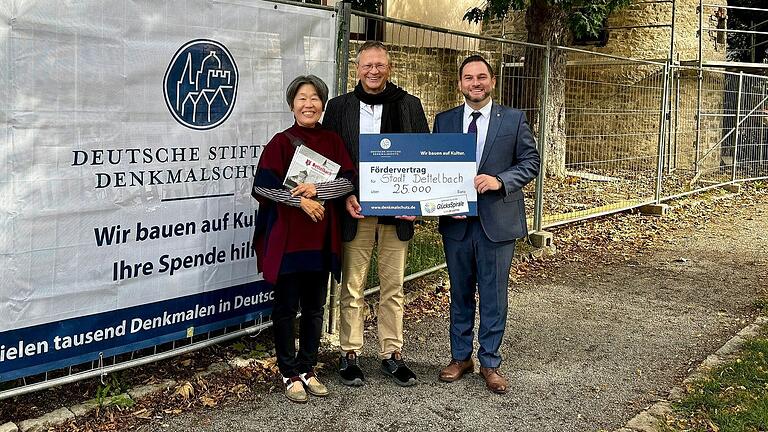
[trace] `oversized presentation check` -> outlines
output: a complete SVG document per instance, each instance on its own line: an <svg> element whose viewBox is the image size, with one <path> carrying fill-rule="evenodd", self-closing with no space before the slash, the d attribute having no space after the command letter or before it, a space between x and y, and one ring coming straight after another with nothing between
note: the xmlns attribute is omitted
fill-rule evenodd
<svg viewBox="0 0 768 432"><path fill-rule="evenodd" d="M473 182L476 172L475 149L475 136L466 134L360 134L360 203L363 215L372 216L399 216L477 215L477 197Z"/></svg>

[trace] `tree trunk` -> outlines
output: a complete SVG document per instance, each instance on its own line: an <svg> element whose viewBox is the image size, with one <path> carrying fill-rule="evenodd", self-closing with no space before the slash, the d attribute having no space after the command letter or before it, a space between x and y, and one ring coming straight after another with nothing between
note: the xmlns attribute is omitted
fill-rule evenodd
<svg viewBox="0 0 768 432"><path fill-rule="evenodd" d="M529 120L533 131L538 135L539 131L542 92L546 84L548 93L546 104L543 108L546 119L546 142L543 155L545 163L544 167L546 176L565 177L566 151L565 89L567 53L560 49L552 48L550 52L549 69L549 81L545 83L543 77L545 54L543 48L527 47L524 65L524 76L536 78L528 96L530 100L522 103L534 109ZM571 35L568 29L567 14L557 6L549 5L547 0L532 0L526 12L526 26L528 34L528 42L543 45L547 44L565 46L569 43Z"/></svg>

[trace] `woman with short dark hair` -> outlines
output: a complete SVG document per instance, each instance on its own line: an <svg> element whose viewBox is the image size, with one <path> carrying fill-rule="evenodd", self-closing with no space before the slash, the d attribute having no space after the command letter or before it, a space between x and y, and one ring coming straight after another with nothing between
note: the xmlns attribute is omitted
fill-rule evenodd
<svg viewBox="0 0 768 432"><path fill-rule="evenodd" d="M254 235L258 267L267 282L274 285L274 299L272 317L277 364L286 387L285 396L293 402L307 402L308 394L325 397L329 391L318 379L313 370L317 360L329 272L338 281L340 277L341 235L338 217L340 200L353 190L355 168L340 137L319 123L328 95L327 85L313 74L295 78L287 88L286 99L295 119L294 125L273 137L261 153L251 195L260 202ZM294 154L299 146L304 146L341 166L334 180L315 183L299 183L290 190L283 186ZM298 354L295 348L293 322L300 308L302 314L300 320ZM288 180L306 178L296 175Z"/></svg>

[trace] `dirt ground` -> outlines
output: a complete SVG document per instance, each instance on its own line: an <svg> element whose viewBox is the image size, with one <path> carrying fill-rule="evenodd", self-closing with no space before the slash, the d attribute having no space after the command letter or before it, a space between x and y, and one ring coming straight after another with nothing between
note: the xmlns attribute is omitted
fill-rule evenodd
<svg viewBox="0 0 768 432"><path fill-rule="evenodd" d="M421 380L417 386L403 389L386 380L377 368L375 331L368 332L362 365L367 375L362 389L341 386L331 364L321 376L332 392L328 398L313 398L306 406L289 403L272 383L251 386L253 371L241 370L230 372L222 383L211 381L198 390L197 395L216 386L232 386L239 378L253 389L236 397L223 397L211 408L196 401L176 402L171 391L152 403L121 411L108 411L69 424L64 430L223 431L241 430L470 431L591 431L616 429L645 407L662 398L698 364L758 314L757 301L766 298L768 271L768 188L757 186L737 196L716 192L679 201L669 217L657 218L631 214L617 215L554 230L558 254L541 260L516 264L512 271L509 317L502 353L505 359L500 371L510 380L511 391L505 396L489 394L477 373L450 385L437 381L437 372L449 361L447 295L432 281L425 294L407 307L405 356ZM333 362L332 348L323 358Z"/></svg>

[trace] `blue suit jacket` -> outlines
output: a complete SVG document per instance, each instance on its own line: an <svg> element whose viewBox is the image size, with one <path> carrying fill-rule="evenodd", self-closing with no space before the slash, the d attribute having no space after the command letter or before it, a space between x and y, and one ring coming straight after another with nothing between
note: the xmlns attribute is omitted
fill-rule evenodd
<svg viewBox="0 0 768 432"><path fill-rule="evenodd" d="M501 190L478 194L478 215L485 234L491 241L498 242L510 241L527 235L527 227L522 188L537 176L540 166L540 158L524 112L493 103L486 141L477 173L500 177L504 184ZM464 104L453 109L438 114L435 119L433 133L462 133ZM441 216L439 223L440 234L459 241L465 236L467 220Z"/></svg>

